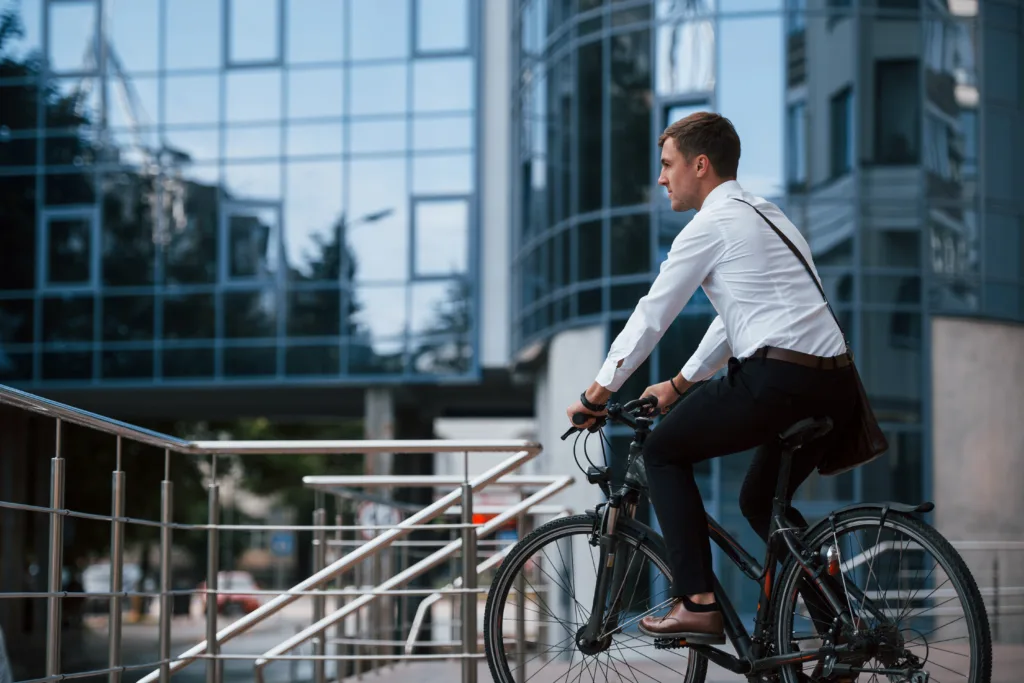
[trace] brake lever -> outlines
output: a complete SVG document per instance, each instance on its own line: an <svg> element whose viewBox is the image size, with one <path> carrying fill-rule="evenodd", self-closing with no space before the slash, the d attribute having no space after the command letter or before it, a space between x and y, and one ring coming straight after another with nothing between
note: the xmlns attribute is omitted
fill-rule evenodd
<svg viewBox="0 0 1024 683"><path fill-rule="evenodd" d="M568 430L560 437L563 442L565 440L575 432L582 431L581 427L577 426L582 424L592 418L596 418L595 423L590 427L586 429L593 434L606 424L607 419L606 416L595 416L584 413L575 413L572 418L574 426L570 426Z"/></svg>

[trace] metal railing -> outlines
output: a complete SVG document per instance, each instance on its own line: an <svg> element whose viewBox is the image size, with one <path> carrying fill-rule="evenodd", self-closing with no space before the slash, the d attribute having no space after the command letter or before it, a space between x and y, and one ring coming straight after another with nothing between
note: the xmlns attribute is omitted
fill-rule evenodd
<svg viewBox="0 0 1024 683"><path fill-rule="evenodd" d="M222 681L224 661L247 659L254 661L257 678L270 661L302 659L314 662L314 679L324 681L324 661L345 659L346 655L327 655L325 630L385 595L463 595L462 653L387 655L387 659L464 659L465 681L475 680L477 635L476 612L478 594L486 591L475 586L477 573L492 566L497 555L477 565L477 540L507 523L544 510L542 503L573 482L570 477L522 477L511 473L540 453L540 445L524 440L448 440L186 441L0 385L0 403L55 419L55 451L51 462L49 506L0 501L0 508L49 515L49 525L46 592L0 592L0 598L46 598L45 676L28 683L36 683L106 675L111 683L118 683L126 671L153 669L141 682L168 681L171 675L191 663L205 659L207 683ZM327 524L323 506L317 508L313 525L222 525L217 465L219 456L338 454L390 453L395 454L464 453L467 473L462 477L365 477L333 478L331 485L367 487L394 486L456 486L453 490L391 527ZM220 535L223 530L306 530L314 532L314 573L287 591L218 590ZM71 423L117 437L110 516L65 509L66 477L62 426ZM62 599L110 597L108 668L76 672L62 672ZM110 593L68 592L62 586L64 523L67 517L110 523ZM371 590L324 590L347 570L389 548L413 530L450 529L462 535ZM125 512L126 486L122 461L122 443L124 439L162 449L164 461L159 521L126 517ZM303 596L314 596L314 623L261 655L224 654L222 645L275 615ZM175 523L170 463L173 455L209 457L207 524ZM122 600L137 597L159 598L158 660L147 664L125 665L122 649ZM125 527L131 524L159 528L159 593L124 590ZM206 590L172 591L173 531L207 532ZM171 655L171 598L186 593L203 595L206 603L205 640L176 656ZM474 494L493 484L521 490L521 501L480 524L473 524ZM440 589L397 589L462 550L461 585ZM245 616L218 630L218 599L223 592L234 595L256 593L274 596ZM328 563L327 532L337 532L339 549L342 531L377 530L380 534ZM499 463L472 477L467 474L469 453L512 453ZM330 596L355 598L340 609L326 615L325 600ZM313 655L285 655L309 639L316 639ZM457 524L429 523L456 508L463 520ZM314 489L326 481L313 476L303 483ZM381 659L377 654L347 659Z"/></svg>

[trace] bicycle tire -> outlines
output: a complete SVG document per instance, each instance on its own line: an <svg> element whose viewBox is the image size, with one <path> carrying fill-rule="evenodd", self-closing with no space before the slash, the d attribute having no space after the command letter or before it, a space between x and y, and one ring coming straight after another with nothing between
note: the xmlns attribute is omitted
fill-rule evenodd
<svg viewBox="0 0 1024 683"><path fill-rule="evenodd" d="M598 520L594 514L584 514L557 519L542 525L518 542L501 564L491 584L486 603L484 618L484 648L492 679L497 683L515 683L515 678L509 668L505 655L502 622L506 602L518 571L539 549L552 542L578 534L590 536ZM649 532L642 532L630 524L628 519L621 519L617 531L619 539L632 545L657 564L666 577L670 578L663 542L658 536L651 536ZM705 658L690 652L685 676L680 683L705 683L708 663Z"/></svg>
<svg viewBox="0 0 1024 683"><path fill-rule="evenodd" d="M983 599L972 574L960 555L936 529L920 519L905 513L889 510L885 515L884 528L906 534L931 554L943 568L959 595L964 596L963 605L967 622L971 651L977 653L977 658L971 661L968 683L990 683L992 666L992 646L989 623ZM773 599L772 611L776 646L780 654L790 654L792 642L792 615L786 606L798 589L798 582L804 574L802 567L790 556L781 570ZM882 521L882 509L871 507L851 510L835 515L835 532L837 536L857 528L867 528ZM809 548L819 548L833 538L833 528L826 517L804 535L804 544ZM800 683L802 677L791 664L780 671L784 683Z"/></svg>

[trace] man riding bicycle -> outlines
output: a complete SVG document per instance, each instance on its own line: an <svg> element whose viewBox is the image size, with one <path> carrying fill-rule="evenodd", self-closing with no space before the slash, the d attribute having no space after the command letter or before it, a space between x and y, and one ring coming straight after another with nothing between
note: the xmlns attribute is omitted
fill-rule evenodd
<svg viewBox="0 0 1024 683"><path fill-rule="evenodd" d="M574 415L603 416L608 399L643 362L700 285L718 313L692 357L675 377L647 388L643 396L656 396L661 413L686 394L644 443L644 453L650 496L667 543L674 603L665 617L645 616L639 629L651 636L684 638L691 643L724 643L723 619L715 603L710 543L703 504L692 467L702 461L754 448L758 449L743 484L739 501L743 515L766 542L770 531L772 502L781 462L777 434L806 417L832 417L835 429L794 456L789 483L790 498L833 444L843 438L858 397L855 374L842 332L806 269L773 227L786 236L813 269L810 249L797 229L777 206L744 190L736 180L741 147L739 138L728 118L700 111L670 125L659 139L662 168L658 183L667 189L673 211L698 210L692 220L677 236L648 294L642 298L613 345L593 384L566 410L571 422ZM787 515L794 524L807 525L800 513L791 507ZM727 364L729 373L715 381L705 381ZM593 417L575 427L586 428L595 423Z"/></svg>

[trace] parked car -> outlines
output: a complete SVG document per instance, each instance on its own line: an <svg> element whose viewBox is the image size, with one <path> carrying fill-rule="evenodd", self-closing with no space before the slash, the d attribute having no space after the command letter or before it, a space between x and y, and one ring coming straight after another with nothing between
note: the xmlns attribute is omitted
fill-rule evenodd
<svg viewBox="0 0 1024 683"><path fill-rule="evenodd" d="M233 614L247 614L258 608L262 603L259 595L254 595L249 592L261 590L250 573L243 571L226 571L218 573L217 600L218 613ZM197 588L200 593L200 600L204 613L206 608L206 583L204 580Z"/></svg>

